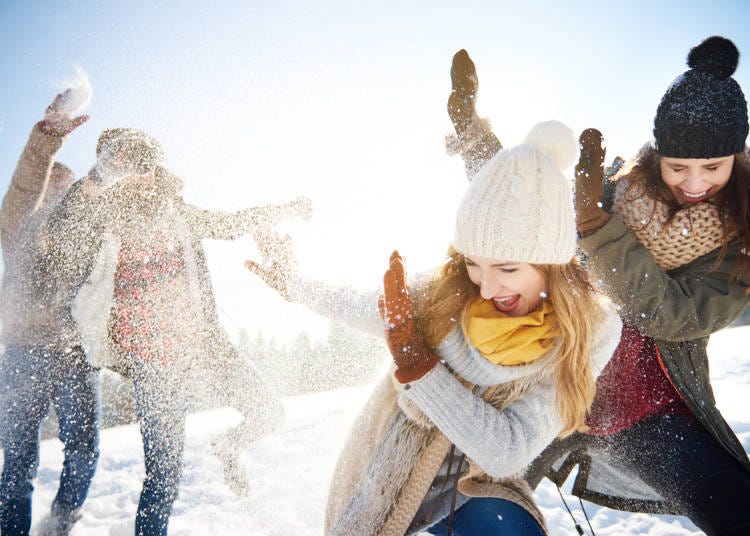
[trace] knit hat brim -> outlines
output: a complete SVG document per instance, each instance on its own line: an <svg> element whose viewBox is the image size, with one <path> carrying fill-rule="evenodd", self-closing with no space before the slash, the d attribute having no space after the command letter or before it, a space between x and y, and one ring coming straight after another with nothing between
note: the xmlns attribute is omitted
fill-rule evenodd
<svg viewBox="0 0 750 536"><path fill-rule="evenodd" d="M537 264L567 264L575 257L577 240L570 183L562 174L558 166L569 166L571 162L569 150L572 143L574 160L577 145L572 130L555 121L538 131L547 133L539 138L538 145L526 144L501 150L481 168L474 178L460 204L456 218L453 246L459 253L504 261Z"/></svg>

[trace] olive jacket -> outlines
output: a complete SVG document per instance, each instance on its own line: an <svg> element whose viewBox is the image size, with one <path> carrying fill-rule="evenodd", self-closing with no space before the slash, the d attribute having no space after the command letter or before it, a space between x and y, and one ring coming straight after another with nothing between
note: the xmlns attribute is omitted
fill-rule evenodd
<svg viewBox="0 0 750 536"><path fill-rule="evenodd" d="M668 272L661 270L651 254L626 227L620 215L613 214L609 222L593 234L578 241L587 258L590 271L606 288L606 292L620 307L620 315L623 321L655 340L669 378L697 419L740 464L750 472L750 461L744 449L717 408L710 381L707 348L709 335L731 323L750 303L747 279L733 281L731 277L740 248L737 242L730 242L725 257L719 262L720 248ZM565 439L553 442L527 472L527 479L534 488L544 475L561 485L575 465L580 465L573 491L581 497L605 506L631 511L663 513L679 513L676 508L624 467L620 467L608 456L597 435L575 434Z"/></svg>

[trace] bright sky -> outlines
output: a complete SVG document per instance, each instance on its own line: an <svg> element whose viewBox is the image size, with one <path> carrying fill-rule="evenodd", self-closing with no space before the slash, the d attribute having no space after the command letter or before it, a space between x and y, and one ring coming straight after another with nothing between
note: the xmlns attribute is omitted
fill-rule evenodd
<svg viewBox="0 0 750 536"><path fill-rule="evenodd" d="M392 248L400 249L412 273L436 266L452 236L455 208L466 185L460 158L445 155L442 136L452 128L445 111L452 54L465 47L476 63L480 80L479 112L490 118L505 146L519 143L533 123L555 117L577 132L592 125L605 132L610 160L616 153L628 157L650 138L654 111L669 82L686 69L686 52L707 36L721 34L733 40L743 55L735 79L750 92L750 34L745 30L750 8L745 2L641 1L636 2L526 1L378 1L365 8L352 1L260 1L26 2L5 0L0 7L0 187L4 192L31 127L77 65L87 70L95 93L87 111L92 119L72 136L58 156L81 177L93 163L95 140L102 129L123 126L142 128L163 142L170 167L185 180L185 200L205 208L236 209L308 194L317 209L310 223L290 225L303 271L321 278L370 288L378 283ZM251 330L264 329L284 338L302 329L319 331L326 323L279 298L243 270L242 261L256 253L250 238L234 242L206 244L219 303L229 321Z"/></svg>

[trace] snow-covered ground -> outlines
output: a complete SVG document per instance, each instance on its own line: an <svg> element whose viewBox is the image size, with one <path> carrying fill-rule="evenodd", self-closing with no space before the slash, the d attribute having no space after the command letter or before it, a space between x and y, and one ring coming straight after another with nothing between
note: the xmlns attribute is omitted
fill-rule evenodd
<svg viewBox="0 0 750 536"><path fill-rule="evenodd" d="M242 455L253 486L247 497L236 497L224 483L220 463L210 452L209 440L239 421L239 415L228 408L191 415L188 420L184 478L170 523L170 535L216 535L301 536L321 534L329 478L349 425L367 396L369 387L357 387L284 399L287 420L280 431L261 440ZM131 425L102 431L100 463L81 520L72 532L74 536L95 535L130 536L134 529L134 518L143 472L140 436L136 425ZM750 359L745 342L750 336L750 326L727 329L714 335L709 348L715 392L724 414L739 435L746 449L750 451L750 405L747 400L750 384ZM649 535L653 536L696 535L703 534L684 518L623 513L584 503L596 535ZM42 526L55 492L62 459L61 444L56 440L43 441L40 467L34 495L34 533ZM547 519L553 535L575 536L576 532L554 486L546 481L537 489L537 498ZM566 495L569 506L589 534L576 498Z"/></svg>

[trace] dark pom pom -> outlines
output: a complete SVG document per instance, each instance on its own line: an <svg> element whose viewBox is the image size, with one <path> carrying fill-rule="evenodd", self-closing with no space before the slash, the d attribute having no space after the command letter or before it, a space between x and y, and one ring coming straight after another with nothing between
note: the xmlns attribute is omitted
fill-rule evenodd
<svg viewBox="0 0 750 536"><path fill-rule="evenodd" d="M687 63L690 67L700 71L708 72L719 78L725 78L731 76L735 71L738 64L739 56L739 51L732 41L720 36L714 36L708 38L698 45L690 50L687 60Z"/></svg>

